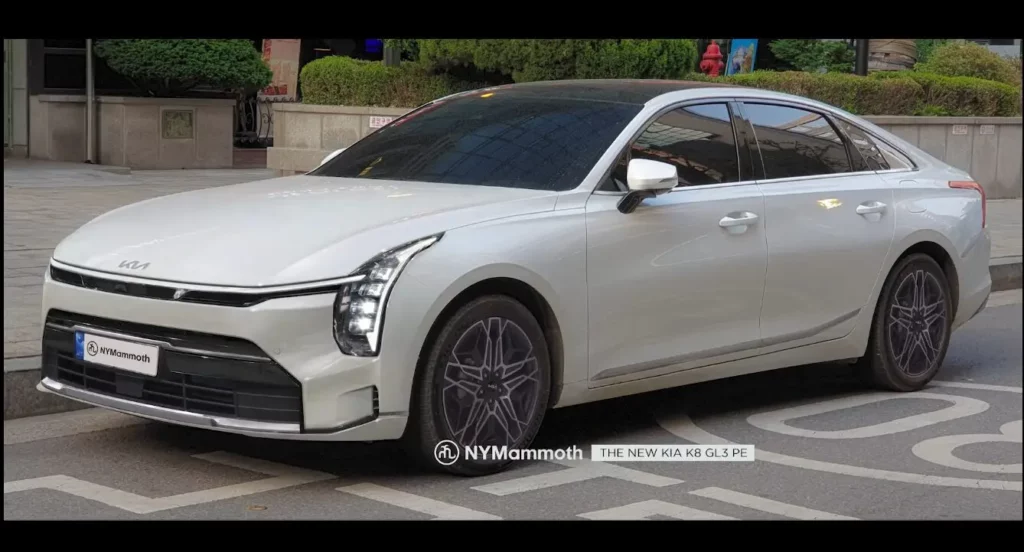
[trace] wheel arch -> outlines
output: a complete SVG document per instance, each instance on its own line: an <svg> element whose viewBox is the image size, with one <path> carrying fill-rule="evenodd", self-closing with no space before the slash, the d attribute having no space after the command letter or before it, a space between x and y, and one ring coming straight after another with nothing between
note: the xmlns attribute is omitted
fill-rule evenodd
<svg viewBox="0 0 1024 552"><path fill-rule="evenodd" d="M888 278L896 264L905 257L917 253L927 254L938 263L946 277L952 297L952 318L956 317L958 313L960 304L960 269L957 262L958 258L952 245L940 235L932 232L923 232L914 235L905 240L889 265L885 277L880 284L880 290Z"/></svg>
<svg viewBox="0 0 1024 552"><path fill-rule="evenodd" d="M565 359L564 343L561 326L552 304L544 294L524 279L512 276L487 276L466 284L451 299L447 301L434 318L418 350L414 378L414 382L418 383L424 370L423 365L427 358L431 346L446 321L460 308L476 298L488 295L502 295L507 296L523 304L537 320L541 327L547 342L551 372L551 391L547 407L550 408L557 403L561 396L564 381Z"/></svg>

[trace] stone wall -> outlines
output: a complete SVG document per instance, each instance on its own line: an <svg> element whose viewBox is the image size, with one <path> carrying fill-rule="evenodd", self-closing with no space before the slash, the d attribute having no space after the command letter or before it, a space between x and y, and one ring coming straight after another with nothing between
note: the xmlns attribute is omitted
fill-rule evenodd
<svg viewBox="0 0 1024 552"><path fill-rule="evenodd" d="M230 99L196 99L101 96L97 98L97 145L98 163L135 169L198 169L231 168L233 164L233 142L235 101ZM36 95L30 97L29 157L57 161L81 162L87 159L85 95Z"/></svg>
<svg viewBox="0 0 1024 552"><path fill-rule="evenodd" d="M274 146L267 150L267 168L278 170L282 176L306 172L316 167L325 156L340 148L347 147L393 119L407 113L411 109L312 105L297 103L274 104L273 122Z"/></svg>
<svg viewBox="0 0 1024 552"><path fill-rule="evenodd" d="M984 187L988 199L1010 199L1022 197L1022 118L976 117L924 117L876 116L867 119L936 157L967 172Z"/></svg>
<svg viewBox="0 0 1024 552"><path fill-rule="evenodd" d="M950 164L968 171L985 189L989 199L1021 198L1022 191L1022 118L946 117L908 117L872 116L867 119ZM274 146L268 150L267 167L288 175L306 172L316 167L324 157L339 148L347 147L388 121L409 111L403 108L381 108L292 104L276 104L274 108Z"/></svg>

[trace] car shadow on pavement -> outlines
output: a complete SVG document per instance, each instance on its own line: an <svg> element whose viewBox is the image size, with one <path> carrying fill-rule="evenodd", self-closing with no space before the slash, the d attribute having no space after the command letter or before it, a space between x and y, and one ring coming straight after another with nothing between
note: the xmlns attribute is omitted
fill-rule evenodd
<svg viewBox="0 0 1024 552"><path fill-rule="evenodd" d="M631 435L657 428L653 412L681 409L695 417L756 409L803 399L819 400L865 390L848 365L839 364L816 364L709 382L549 411L539 434L531 448L565 448L575 445L587 451L592 443L621 443ZM154 444L188 454L199 454L218 450L349 478L401 476L406 477L413 474L435 475L410 459L397 442L358 443L258 439L215 431L190 428L160 423L149 423L143 429L145 438L154 440ZM518 463L510 469L521 469L527 463Z"/></svg>

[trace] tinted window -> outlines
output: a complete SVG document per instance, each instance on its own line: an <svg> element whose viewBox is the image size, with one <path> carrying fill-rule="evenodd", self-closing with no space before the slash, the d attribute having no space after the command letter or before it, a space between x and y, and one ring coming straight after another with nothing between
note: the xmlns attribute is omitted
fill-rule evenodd
<svg viewBox="0 0 1024 552"><path fill-rule="evenodd" d="M667 162L676 166L679 177L679 186L707 185L740 181L738 155L729 111L726 104L706 104L685 107L666 113L650 124L632 145L629 155L620 160L613 174L615 189L626 190L626 175L629 159L647 159Z"/></svg>
<svg viewBox="0 0 1024 552"><path fill-rule="evenodd" d="M873 143L880 149L890 169L910 169L914 168L913 162L904 155L893 148L886 143L879 140L872 139Z"/></svg>
<svg viewBox="0 0 1024 552"><path fill-rule="evenodd" d="M559 191L571 189L579 185L595 163L640 109L639 105L538 96L516 97L499 92L465 95L426 106L367 136L310 174L324 176L433 182L537 189Z"/></svg>
<svg viewBox="0 0 1024 552"><path fill-rule="evenodd" d="M840 136L825 117L817 113L787 106L760 104L744 104L744 110L754 128L767 179L788 178L851 172L852 166L845 146Z"/></svg>

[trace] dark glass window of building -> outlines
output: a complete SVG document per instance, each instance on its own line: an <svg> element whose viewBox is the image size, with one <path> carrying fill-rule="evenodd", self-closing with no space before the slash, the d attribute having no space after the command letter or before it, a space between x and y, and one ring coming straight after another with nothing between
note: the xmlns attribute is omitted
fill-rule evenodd
<svg viewBox="0 0 1024 552"><path fill-rule="evenodd" d="M744 110L754 128L767 179L791 178L852 172L852 166L845 146L840 136L824 116L814 112L787 106L767 104L745 103Z"/></svg>

